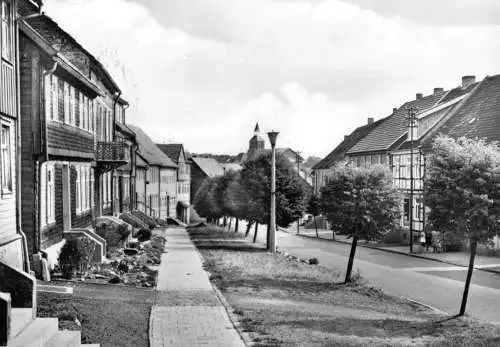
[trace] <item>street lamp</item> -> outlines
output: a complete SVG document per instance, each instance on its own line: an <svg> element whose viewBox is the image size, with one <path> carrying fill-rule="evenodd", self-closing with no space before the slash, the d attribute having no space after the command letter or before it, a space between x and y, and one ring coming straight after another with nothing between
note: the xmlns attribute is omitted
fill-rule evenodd
<svg viewBox="0 0 500 347"><path fill-rule="evenodd" d="M409 224L410 232L410 253L413 253L413 201L414 189L413 166L414 139L414 130L417 125L417 116L418 110L415 106L411 106L406 108L407 114L406 118L410 132L410 185L409 213L409 218L410 226Z"/></svg>
<svg viewBox="0 0 500 347"><path fill-rule="evenodd" d="M271 195L270 214L269 243L268 248L269 246L271 252L274 253L276 252L276 201L275 197L276 189L276 166L275 149L277 137L279 132L272 131L268 133L269 140L271 144L272 153L271 170Z"/></svg>

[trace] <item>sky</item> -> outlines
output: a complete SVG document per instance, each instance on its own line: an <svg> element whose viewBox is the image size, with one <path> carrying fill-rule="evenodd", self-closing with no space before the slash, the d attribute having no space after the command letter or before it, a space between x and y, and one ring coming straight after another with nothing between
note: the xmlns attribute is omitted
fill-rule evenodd
<svg viewBox="0 0 500 347"><path fill-rule="evenodd" d="M416 93L431 94L435 87L452 88L460 85L462 75L475 75L478 80L500 72L500 1L493 0L239 0L46 0L44 11L101 60L119 84L131 106L127 112L128 122L142 127L155 141L183 143L189 152L235 154L245 151L257 121L263 133L273 130L280 131L277 146L301 151L304 156L325 156L357 127L366 124L368 117L379 119L390 115L393 108L415 98Z"/></svg>

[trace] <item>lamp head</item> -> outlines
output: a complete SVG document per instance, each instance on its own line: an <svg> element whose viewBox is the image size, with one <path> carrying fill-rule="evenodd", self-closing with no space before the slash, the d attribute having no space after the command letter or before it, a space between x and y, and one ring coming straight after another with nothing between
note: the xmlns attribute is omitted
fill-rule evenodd
<svg viewBox="0 0 500 347"><path fill-rule="evenodd" d="M279 133L273 130L274 131L268 132L269 141L273 147L276 145L277 137Z"/></svg>

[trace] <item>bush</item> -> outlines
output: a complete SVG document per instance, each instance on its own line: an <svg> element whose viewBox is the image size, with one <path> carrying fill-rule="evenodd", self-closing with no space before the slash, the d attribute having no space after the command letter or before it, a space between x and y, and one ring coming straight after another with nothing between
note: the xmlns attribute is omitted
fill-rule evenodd
<svg viewBox="0 0 500 347"><path fill-rule="evenodd" d="M147 241L151 239L152 234L151 230L146 228L142 228L137 232L136 236L139 241L139 242L143 242Z"/></svg>
<svg viewBox="0 0 500 347"><path fill-rule="evenodd" d="M59 255L59 264L61 268L62 274L64 278L71 279L76 270L79 266L83 257L81 253L76 240L68 240L63 246Z"/></svg>
<svg viewBox="0 0 500 347"><path fill-rule="evenodd" d="M122 224L118 225L117 231L120 237L120 241L123 243L125 242L131 233L131 232L130 228L126 225L125 224Z"/></svg>

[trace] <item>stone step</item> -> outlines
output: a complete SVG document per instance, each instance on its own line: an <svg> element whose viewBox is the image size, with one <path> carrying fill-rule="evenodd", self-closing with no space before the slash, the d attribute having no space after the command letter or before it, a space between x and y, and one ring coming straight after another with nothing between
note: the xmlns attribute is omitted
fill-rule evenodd
<svg viewBox="0 0 500 347"><path fill-rule="evenodd" d="M43 347L81 347L81 331L73 331L65 330L63 331L57 331L54 335Z"/></svg>
<svg viewBox="0 0 500 347"><path fill-rule="evenodd" d="M10 335L12 339L18 335L19 333L23 331L25 327L33 321L33 308L12 308L11 312L11 316Z"/></svg>
<svg viewBox="0 0 500 347"><path fill-rule="evenodd" d="M27 325L25 329L17 336L8 343L8 347L43 347L54 335L58 330L58 318L36 318L31 324Z"/></svg>

